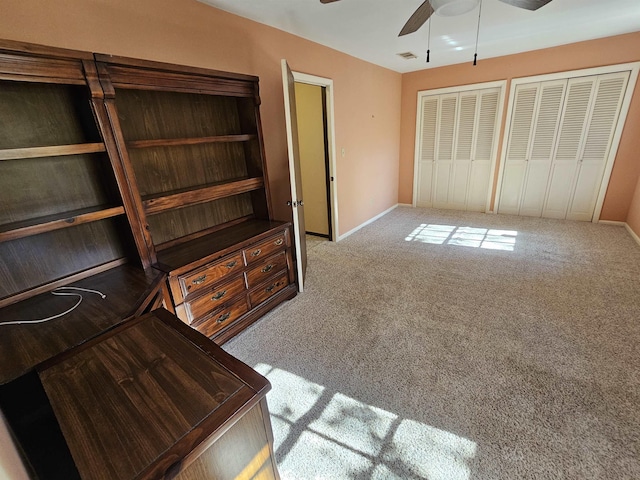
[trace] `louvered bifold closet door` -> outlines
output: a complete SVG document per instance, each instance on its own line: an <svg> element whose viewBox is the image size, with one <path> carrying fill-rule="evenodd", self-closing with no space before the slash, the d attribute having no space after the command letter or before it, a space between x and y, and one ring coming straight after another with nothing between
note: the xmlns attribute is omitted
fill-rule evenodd
<svg viewBox="0 0 640 480"><path fill-rule="evenodd" d="M422 98L420 126L420 143L421 147L419 156L418 175L418 193L416 205L420 207L432 207L432 192L433 174L436 151L436 131L438 116L439 97L435 96Z"/></svg>
<svg viewBox="0 0 640 480"><path fill-rule="evenodd" d="M518 214L520 209L530 147L533 122L537 104L538 94L540 86L539 82L531 84L521 84L516 86L514 104L511 121L511 127L508 140L503 176L503 182L498 209L499 213Z"/></svg>
<svg viewBox="0 0 640 480"><path fill-rule="evenodd" d="M527 155L527 162L521 202L519 211L519 215L540 217L542 213L545 199L555 143L561 114L567 81L562 80L541 83L539 88L537 105L535 111L529 151Z"/></svg>
<svg viewBox="0 0 640 480"><path fill-rule="evenodd" d="M455 209L466 210L467 192L471 170L471 166L473 154L473 149L475 138L476 114L478 102L478 92L465 92L459 94L459 102L458 113L456 123L456 133L454 153L450 180L448 201L446 207Z"/></svg>
<svg viewBox="0 0 640 480"><path fill-rule="evenodd" d="M474 145L471 161L471 172L469 181L466 210L485 212L491 180L490 175L492 163L495 153L495 139L497 131L498 110L500 95L500 88L484 90L479 93L479 106L476 110Z"/></svg>
<svg viewBox="0 0 640 480"><path fill-rule="evenodd" d="M454 144L456 129L456 115L458 103L458 94L441 95L438 116L437 143L434 170L433 195L433 206L437 208L448 208L450 184L452 172L452 167L454 155Z"/></svg>
<svg viewBox="0 0 640 480"><path fill-rule="evenodd" d="M581 152L581 146L585 135L591 101L597 77L592 76L588 77L572 78L568 82L565 106L562 117L556 151L554 157L547 196L542 216L550 218L565 218L571 194L572 187L577 172L578 162Z"/></svg>
<svg viewBox="0 0 640 480"><path fill-rule="evenodd" d="M574 220L591 221L594 211L613 137L617 124L624 95L626 90L630 72L624 72L599 76L596 83L584 140L578 162L577 171L566 218Z"/></svg>

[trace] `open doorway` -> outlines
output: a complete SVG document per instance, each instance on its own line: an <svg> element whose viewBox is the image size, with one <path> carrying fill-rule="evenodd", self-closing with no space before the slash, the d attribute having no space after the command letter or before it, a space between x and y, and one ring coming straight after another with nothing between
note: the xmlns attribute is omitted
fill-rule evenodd
<svg viewBox="0 0 640 480"><path fill-rule="evenodd" d="M335 199L335 181L333 160L332 91L332 80L294 72L295 91L302 188L304 198L305 230L309 247L336 238L337 211Z"/></svg>

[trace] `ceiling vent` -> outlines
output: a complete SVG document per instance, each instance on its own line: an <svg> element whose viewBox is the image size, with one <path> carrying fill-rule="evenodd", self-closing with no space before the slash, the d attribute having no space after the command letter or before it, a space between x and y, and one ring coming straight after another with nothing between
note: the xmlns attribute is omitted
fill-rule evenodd
<svg viewBox="0 0 640 480"><path fill-rule="evenodd" d="M416 59L417 57L414 53L410 52L406 52L402 53L398 53L397 55L407 60Z"/></svg>

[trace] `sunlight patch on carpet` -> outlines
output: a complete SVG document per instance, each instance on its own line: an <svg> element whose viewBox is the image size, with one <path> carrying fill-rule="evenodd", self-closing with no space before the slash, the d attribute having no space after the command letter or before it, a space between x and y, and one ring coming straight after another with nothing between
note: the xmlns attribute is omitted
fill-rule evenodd
<svg viewBox="0 0 640 480"><path fill-rule="evenodd" d="M405 238L405 241L412 241L431 244L442 245L452 245L495 250L510 251L514 251L516 243L517 231L509 230L502 230L473 227L449 225L427 224L421 224Z"/></svg>
<svg viewBox="0 0 640 480"><path fill-rule="evenodd" d="M449 432L395 414L334 391L287 371L264 364L258 364L255 369L268 378L273 388L267 397L274 431L276 455L282 480L350 478L456 480L470 480L469 462L477 454L477 445L472 441Z"/></svg>

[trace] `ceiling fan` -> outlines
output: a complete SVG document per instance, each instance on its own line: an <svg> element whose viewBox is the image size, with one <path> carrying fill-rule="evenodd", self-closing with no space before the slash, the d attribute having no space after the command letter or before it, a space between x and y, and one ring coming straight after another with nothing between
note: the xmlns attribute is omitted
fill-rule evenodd
<svg viewBox="0 0 640 480"><path fill-rule="evenodd" d="M416 31L423 25L424 25L434 12L443 16L451 16L460 15L472 10L477 6L480 0L425 0L412 15L401 30L399 36L407 35ZM533 11L536 10L550 2L552 0L499 0L505 3L517 7ZM319 0L323 4L335 2L339 0Z"/></svg>

